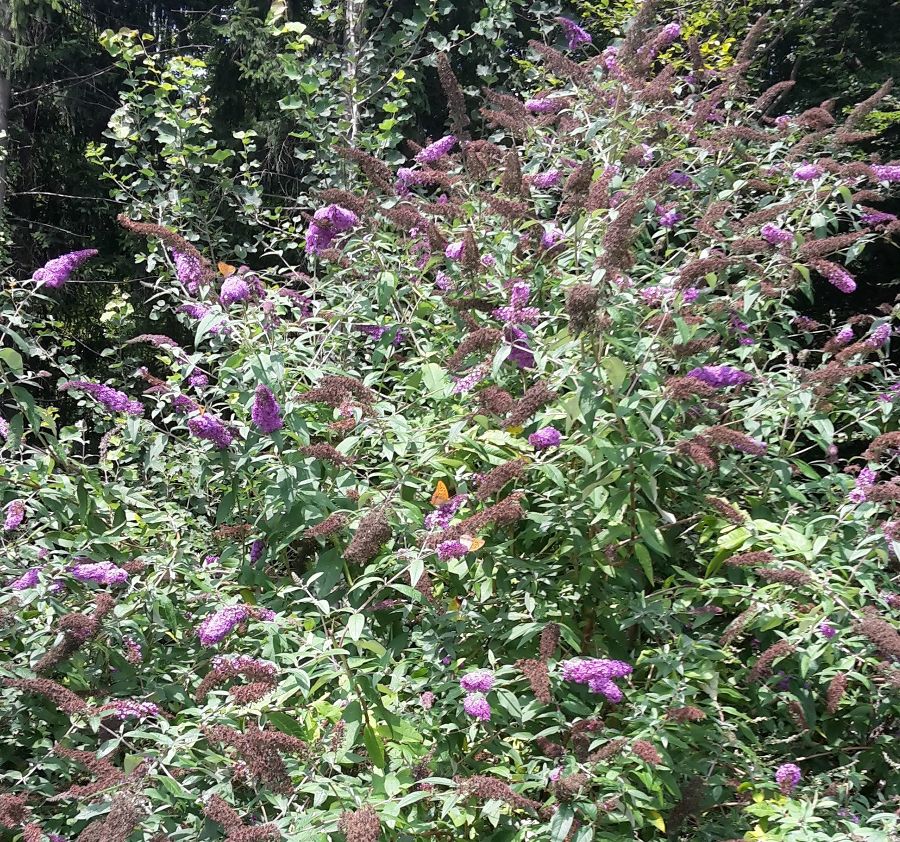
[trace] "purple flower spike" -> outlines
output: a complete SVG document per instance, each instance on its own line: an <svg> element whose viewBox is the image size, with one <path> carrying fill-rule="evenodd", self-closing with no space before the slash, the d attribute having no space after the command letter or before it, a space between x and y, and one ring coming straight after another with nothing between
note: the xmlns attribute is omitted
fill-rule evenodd
<svg viewBox="0 0 900 842"><path fill-rule="evenodd" d="M770 223L763 225L760 231L762 238L771 245L780 246L790 245L794 240L794 236L792 232Z"/></svg>
<svg viewBox="0 0 900 842"><path fill-rule="evenodd" d="M235 303L246 301L250 297L251 291L249 286L244 277L238 274L233 274L224 281L221 287L219 299L223 307L229 307Z"/></svg>
<svg viewBox="0 0 900 842"><path fill-rule="evenodd" d="M445 541L438 545L437 552L439 560L448 560L454 558L459 558L465 556L469 550L467 546L459 541L452 540Z"/></svg>
<svg viewBox="0 0 900 842"><path fill-rule="evenodd" d="M623 695L620 689L614 684L614 679L624 677L630 674L634 668L625 662L605 659L585 658L577 658L562 662L562 676L564 680L580 684L586 684L591 692L602 694L610 701L616 703L622 700Z"/></svg>
<svg viewBox="0 0 900 842"><path fill-rule="evenodd" d="M687 376L701 381L716 388L721 388L744 385L753 379L752 375L727 365L719 365L715 366L703 366L695 368L688 372Z"/></svg>
<svg viewBox="0 0 900 842"><path fill-rule="evenodd" d="M189 293L193 295L197 293L203 276L203 272L201 264L198 258L194 255L186 254L173 250L172 257L175 265L176 275L178 279Z"/></svg>
<svg viewBox="0 0 900 842"><path fill-rule="evenodd" d="M552 112L558 107L553 99L545 98L527 100L523 105L526 109L534 114L539 114Z"/></svg>
<svg viewBox="0 0 900 842"><path fill-rule="evenodd" d="M198 438L213 442L218 449L226 449L231 445L233 438L231 434L221 421L209 414L202 414L188 420L187 425L191 433Z"/></svg>
<svg viewBox="0 0 900 842"><path fill-rule="evenodd" d="M428 164L438 160L448 154L455 146L457 142L455 136L449 135L425 147L422 151L417 154L415 160L421 164Z"/></svg>
<svg viewBox="0 0 900 842"><path fill-rule="evenodd" d="M561 175L559 169L552 169L537 175L533 178L533 184L540 189L546 189L557 186L561 180Z"/></svg>
<svg viewBox="0 0 900 842"><path fill-rule="evenodd" d="M581 46L592 42L592 37L581 27L573 21L567 18L561 16L556 18L557 23L561 25L565 33L567 40L568 48L572 50L576 49Z"/></svg>
<svg viewBox="0 0 900 842"><path fill-rule="evenodd" d="M202 646L212 646L217 644L248 619L249 611L246 605L230 605L220 609L214 614L202 621L197 630L198 637Z"/></svg>
<svg viewBox="0 0 900 842"><path fill-rule="evenodd" d="M32 280L54 289L61 287L68 280L72 273L88 260L98 254L97 249L85 249L68 253L48 261L45 265L34 272Z"/></svg>
<svg viewBox="0 0 900 842"><path fill-rule="evenodd" d="M332 204L316 211L307 230L306 239L306 249L309 254L318 254L329 248L338 234L348 231L357 225L359 220L356 214L351 211L336 204Z"/></svg>
<svg viewBox="0 0 900 842"><path fill-rule="evenodd" d="M892 182L900 181L900 165L873 165L871 169L879 181Z"/></svg>
<svg viewBox="0 0 900 842"><path fill-rule="evenodd" d="M495 680L492 672L485 669L481 669L463 676L460 680L460 685L464 691L471 693L474 692L487 693L492 689Z"/></svg>
<svg viewBox="0 0 900 842"><path fill-rule="evenodd" d="M875 483L877 479L878 473L867 467L861 470L856 479L854 488L848 495L848 500L856 505L865 502L868 498L868 493Z"/></svg>
<svg viewBox="0 0 900 842"><path fill-rule="evenodd" d="M886 322L877 326L866 340L866 344L869 348L876 349L880 348L887 342L891 335L892 331L890 323Z"/></svg>
<svg viewBox="0 0 900 842"><path fill-rule="evenodd" d="M560 432L553 427L549 426L541 429L529 436L528 441L537 451L559 446L562 440Z"/></svg>
<svg viewBox="0 0 900 842"><path fill-rule="evenodd" d="M32 588L38 584L40 571L42 570L42 566L37 566L29 569L21 576L13 581L9 585L10 589L14 591L20 591Z"/></svg>
<svg viewBox="0 0 900 842"><path fill-rule="evenodd" d="M14 531L20 527L25 517L25 504L20 500L13 500L7 507L6 512L6 516L3 528L4 532L9 532Z"/></svg>
<svg viewBox="0 0 900 842"><path fill-rule="evenodd" d="M821 635L827 639L832 639L837 634L837 630L827 621L824 621L818 625L818 630Z"/></svg>
<svg viewBox="0 0 900 842"><path fill-rule="evenodd" d="M811 164L807 163L802 165L795 170L793 174L794 178L803 181L810 181L815 179L822 175L823 171L820 167L815 164Z"/></svg>
<svg viewBox="0 0 900 842"><path fill-rule="evenodd" d="M254 402L251 413L252 420L262 433L270 434L284 426L280 411L280 407L272 391L265 384L259 384L256 389Z"/></svg>
<svg viewBox="0 0 900 842"><path fill-rule="evenodd" d="M479 721L489 721L491 718L491 708L486 698L479 693L473 693L466 696L463 703L465 713Z"/></svg>
<svg viewBox="0 0 900 842"><path fill-rule="evenodd" d="M783 794L790 794L800 781L802 776L802 772L798 766L792 763L786 763L778 767L775 774L775 779L778 784L780 789Z"/></svg>
<svg viewBox="0 0 900 842"><path fill-rule="evenodd" d="M75 380L77 381L68 381L60 385L59 390L64 391L71 389L77 389L90 395L109 410L115 412L121 412L135 417L143 415L144 407L139 401L130 399L127 395L108 386L87 381Z"/></svg>
<svg viewBox="0 0 900 842"><path fill-rule="evenodd" d="M461 259L464 249L464 241L459 241L448 245L445 250L445 257L450 260L457 261Z"/></svg>
<svg viewBox="0 0 900 842"><path fill-rule="evenodd" d="M120 568L111 562L105 561L103 562L82 562L77 564L71 569L71 573L74 578L83 582L94 582L106 585L118 585L127 582L129 575L126 570Z"/></svg>

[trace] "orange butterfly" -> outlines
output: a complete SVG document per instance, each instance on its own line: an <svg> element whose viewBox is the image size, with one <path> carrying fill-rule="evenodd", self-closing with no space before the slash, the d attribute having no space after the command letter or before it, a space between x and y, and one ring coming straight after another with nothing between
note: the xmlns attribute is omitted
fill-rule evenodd
<svg viewBox="0 0 900 842"><path fill-rule="evenodd" d="M236 272L236 267L220 261L217 264L218 269L222 276L227 278L228 277Z"/></svg>
<svg viewBox="0 0 900 842"><path fill-rule="evenodd" d="M475 537L465 534L464 534L459 537L459 541L466 546L470 552L476 551L485 545L485 541L479 537Z"/></svg>
<svg viewBox="0 0 900 842"><path fill-rule="evenodd" d="M436 485L435 490L431 498L431 504L434 506L440 506L449 501L450 497L447 486L444 482L439 480Z"/></svg>

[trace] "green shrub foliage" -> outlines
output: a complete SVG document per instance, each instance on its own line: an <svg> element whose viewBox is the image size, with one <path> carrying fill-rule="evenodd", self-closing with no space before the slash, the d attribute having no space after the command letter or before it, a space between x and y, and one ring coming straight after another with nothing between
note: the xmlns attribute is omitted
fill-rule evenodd
<svg viewBox="0 0 900 842"><path fill-rule="evenodd" d="M756 25L726 71L676 71L656 58L683 35L640 16L621 44L598 55L572 27L566 52L532 44L546 77L528 101L488 91L476 121L447 61L439 63L452 133L398 169L349 149L359 190L323 192L306 226L306 263L258 269L214 263L178 231L123 215L136 251L157 243L158 299L194 337L184 348L164 335L139 335L107 354L108 383L81 379L73 353L28 313L65 284L88 280L103 256L81 251L11 280L3 288L2 455L3 554L0 821L11 840L574 840L890 840L897 833L900 658L895 396L890 305L827 325L804 313L815 290L830 282L854 302L853 262L868 243L896 234L897 219L878 209L900 166L860 160L858 126L877 96L837 123L828 106L776 118L779 89L750 98L741 79L762 28ZM84 404L93 423L62 427L47 383Z"/></svg>

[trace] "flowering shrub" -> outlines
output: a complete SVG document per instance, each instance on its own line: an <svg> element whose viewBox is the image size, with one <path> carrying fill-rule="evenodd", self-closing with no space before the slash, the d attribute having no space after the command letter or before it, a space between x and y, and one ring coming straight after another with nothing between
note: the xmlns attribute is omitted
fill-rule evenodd
<svg viewBox="0 0 900 842"><path fill-rule="evenodd" d="M449 63L441 68L453 134L418 152L402 175L359 152L360 192L326 191L306 231L309 266L219 271L177 233L124 218L125 227L190 257L160 279L159 295L194 334L192 349L154 336L155 367L129 370L125 346L105 385L81 380L34 329L30 304L55 293L57 268L4 288L3 412L0 491L6 519L0 621L4 657L1 823L17 839L394 839L601 840L640 839L889 840L897 833L900 658L896 452L890 306L827 326L803 314L807 297L828 281L852 297L852 262L868 242L897 233L898 221L874 208L900 170L859 161L855 126L878 99L862 104L839 126L825 106L799 115L765 116L777 93L748 98L740 78L761 31L752 29L731 70L681 76L655 59L680 33L641 19L618 47L566 55L537 43L548 77L528 101L488 92L484 138L476 141ZM90 408L94 427L59 427L56 410L35 398L38 372L48 368ZM573 51L591 49L575 29L565 27ZM53 266L89 273L69 256Z"/></svg>

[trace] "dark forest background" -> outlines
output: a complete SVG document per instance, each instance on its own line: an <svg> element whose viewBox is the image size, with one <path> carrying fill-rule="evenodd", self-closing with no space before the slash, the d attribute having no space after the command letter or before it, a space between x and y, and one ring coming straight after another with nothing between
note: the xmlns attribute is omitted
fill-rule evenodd
<svg viewBox="0 0 900 842"><path fill-rule="evenodd" d="M464 88L475 96L485 84L513 91L530 76L527 40L560 38L552 18L561 12L576 18L592 33L597 50L621 36L636 8L633 0L557 3L431 1L383 3L349 0L201 2L151 0L16 0L0 10L0 126L7 152L0 177L0 254L6 274L22 279L51 257L77 248L98 247L104 258L89 284L69 284L48 318L74 343L98 357L126 318L131 332L157 332L148 300L154 263L134 264L135 241L114 222L117 211L135 211L109 178L123 149L110 144L109 125L128 90L136 97L130 66L102 34L129 30L153 36L144 42L163 65L177 56L196 59L205 86L208 132L196 156L218 153L229 162L216 170L224 181L235 180L236 131L252 133L253 145L240 159L252 164L260 217L295 212L297 221L319 187L340 185L340 163L334 149L346 140L398 162L405 151L403 137L422 142L445 132L445 109L434 66L434 54L445 49ZM868 95L900 70L900 4L876 0L809 0L791 3L748 0L742 3L693 1L688 3L660 3L658 13L701 35L710 64L727 62L750 20L769 14L767 42L751 78L760 89L788 77L798 83L778 109L796 111L835 98L836 114ZM896 247L872 248L859 270L862 291L850 306L856 308L893 299L900 270ZM887 161L900 155L900 104L892 95L868 118L877 135L861 152ZM224 241L242 242L236 257L258 262L270 259L253 245L246 219L225 213L216 218L218 242L205 242L199 220L193 233L217 257L235 257L221 251ZM165 207L163 185L170 174L156 163L155 207ZM843 304L825 290L814 306L821 313ZM355 100L359 125L351 125L346 112ZM355 63L355 88L348 87L348 60ZM107 166L97 163L106 149Z"/></svg>

